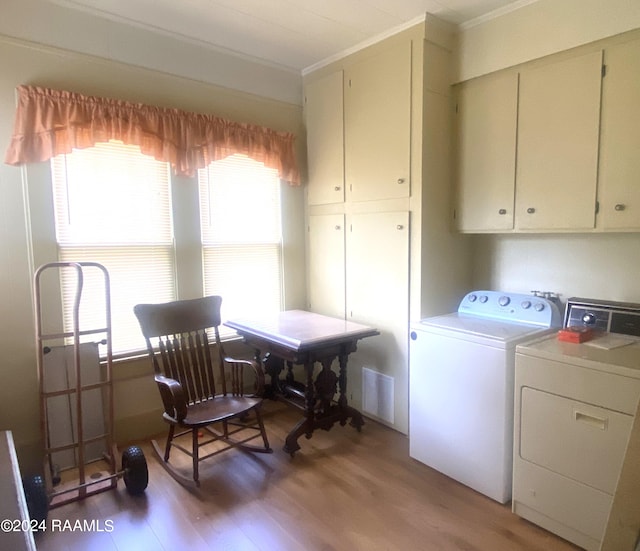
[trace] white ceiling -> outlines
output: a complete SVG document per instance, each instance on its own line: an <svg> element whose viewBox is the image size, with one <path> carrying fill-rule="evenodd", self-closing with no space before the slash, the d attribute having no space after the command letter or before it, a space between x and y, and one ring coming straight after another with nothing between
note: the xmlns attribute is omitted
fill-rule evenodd
<svg viewBox="0 0 640 551"><path fill-rule="evenodd" d="M49 0L66 7L86 11L96 15L147 28L238 55L298 72L360 44L403 27L428 13L455 24L462 24L484 19L531 3L536 0Z"/></svg>

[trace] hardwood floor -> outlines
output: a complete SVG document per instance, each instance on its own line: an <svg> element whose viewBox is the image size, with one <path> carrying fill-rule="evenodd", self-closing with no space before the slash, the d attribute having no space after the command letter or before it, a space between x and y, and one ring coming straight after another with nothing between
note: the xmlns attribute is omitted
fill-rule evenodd
<svg viewBox="0 0 640 551"><path fill-rule="evenodd" d="M265 403L267 432L275 453L253 455L233 450L201 463L201 488L189 491L171 478L162 468L148 443L141 444L149 464L150 484L143 496L131 497L120 480L117 488L49 511L48 531L36 536L39 551L156 551L182 549L193 551L225 550L258 551L413 551L566 551L578 548L512 514L509 505L504 507L408 457L408 438L368 419L360 434L348 426L316 432L310 440L300 439L302 449L292 458L281 450L286 435L300 415L281 404Z"/></svg>

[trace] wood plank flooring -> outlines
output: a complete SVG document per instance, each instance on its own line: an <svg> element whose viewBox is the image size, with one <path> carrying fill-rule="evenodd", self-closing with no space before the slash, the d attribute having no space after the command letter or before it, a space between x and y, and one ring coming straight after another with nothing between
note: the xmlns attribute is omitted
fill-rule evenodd
<svg viewBox="0 0 640 551"><path fill-rule="evenodd" d="M181 549L192 551L396 551L570 551L578 548L512 514L509 505L503 506L409 458L407 437L368 419L360 434L348 426L316 432L310 440L300 439L302 449L292 458L281 450L286 435L300 415L281 404L269 402L265 404L267 430L274 453L253 455L233 450L201 463L201 488L189 491L172 479L160 465L148 443L141 443L149 464L150 484L143 496L131 497L120 480L117 488L49 511L48 530L35 538L39 551L165 551ZM92 529L78 529L84 520L93 525Z"/></svg>

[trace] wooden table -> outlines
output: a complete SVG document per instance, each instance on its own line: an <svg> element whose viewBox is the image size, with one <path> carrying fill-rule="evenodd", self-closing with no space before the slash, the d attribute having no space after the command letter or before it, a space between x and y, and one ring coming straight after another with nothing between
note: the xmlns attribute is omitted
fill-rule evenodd
<svg viewBox="0 0 640 551"><path fill-rule="evenodd" d="M273 316L260 318L228 320L225 325L236 330L255 351L256 359L261 362L270 379L265 397L283 400L303 410L305 416L290 432L285 441L284 450L292 455L301 448L296 440L303 434L309 439L317 428L328 430L337 422L344 426L348 420L359 431L364 422L360 412L348 405L346 394L347 384L347 359L349 354L355 351L357 340L379 334L376 329L356 323L299 310L283 311ZM293 365L304 365L305 383L294 380ZM336 374L331 367L337 357L340 371ZM322 366L314 381L314 368L317 362ZM287 364L287 371L284 378L279 377ZM339 394L337 401L333 400L337 389Z"/></svg>

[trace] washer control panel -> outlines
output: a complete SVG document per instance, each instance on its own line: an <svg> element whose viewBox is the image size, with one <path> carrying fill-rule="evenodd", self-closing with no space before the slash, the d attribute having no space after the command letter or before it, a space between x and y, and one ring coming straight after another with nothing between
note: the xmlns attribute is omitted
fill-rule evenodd
<svg viewBox="0 0 640 551"><path fill-rule="evenodd" d="M538 325L545 327L561 327L562 317L555 303L545 298L526 294L508 293L496 291L479 290L468 293L461 302L458 309L458 313L472 315L476 317L484 317L518 323L524 323Z"/></svg>
<svg viewBox="0 0 640 551"><path fill-rule="evenodd" d="M618 333L627 335L640 336L640 304L589 299L574 297L567 301L564 318L564 327L588 327L598 331Z"/></svg>

